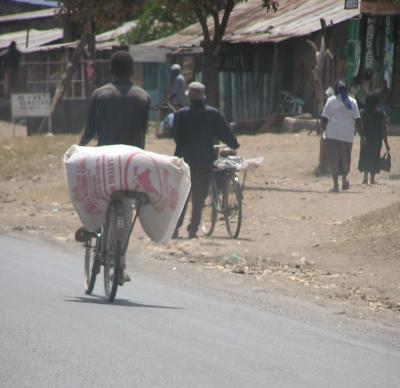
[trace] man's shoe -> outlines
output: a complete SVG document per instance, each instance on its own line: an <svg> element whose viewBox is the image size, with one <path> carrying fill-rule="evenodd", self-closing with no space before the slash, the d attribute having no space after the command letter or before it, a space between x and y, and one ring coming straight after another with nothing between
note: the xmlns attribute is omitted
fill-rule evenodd
<svg viewBox="0 0 400 388"><path fill-rule="evenodd" d="M121 286L123 286L124 283L127 282L131 281L131 279L129 275L126 270L122 270L120 273L120 275L118 283Z"/></svg>
<svg viewBox="0 0 400 388"><path fill-rule="evenodd" d="M197 233L192 231L188 231L188 237L189 239L193 239L198 238L198 237Z"/></svg>

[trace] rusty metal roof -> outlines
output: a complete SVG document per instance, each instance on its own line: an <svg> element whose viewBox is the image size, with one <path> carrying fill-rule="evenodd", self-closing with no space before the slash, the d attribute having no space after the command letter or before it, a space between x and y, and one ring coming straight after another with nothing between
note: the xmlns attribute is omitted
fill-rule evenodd
<svg viewBox="0 0 400 388"><path fill-rule="evenodd" d="M17 22L34 20L46 18L53 18L55 14L56 10L56 8L51 8L47 9L35 11L12 14L0 16L0 24L10 23Z"/></svg>
<svg viewBox="0 0 400 388"><path fill-rule="evenodd" d="M361 14L359 9L351 10L344 10L344 0L280 0L277 13L269 12L261 6L261 0L250 0L236 5L230 17L224 38L224 42L233 43L265 43L278 42L292 38L308 35L321 29L320 19L324 18L327 24L337 24ZM199 46L203 38L201 26L197 23L186 28L175 34L165 38L142 44L148 47L167 47L172 49ZM208 23L211 30L212 26L211 18Z"/></svg>

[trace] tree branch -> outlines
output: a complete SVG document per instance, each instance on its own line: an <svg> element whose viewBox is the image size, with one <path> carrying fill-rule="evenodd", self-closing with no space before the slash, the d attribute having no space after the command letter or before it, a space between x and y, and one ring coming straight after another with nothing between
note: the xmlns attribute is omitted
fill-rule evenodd
<svg viewBox="0 0 400 388"><path fill-rule="evenodd" d="M201 26L203 33L204 40L204 44L206 47L210 47L211 42L210 38L210 34L208 29L207 20L207 16L203 14L202 10L198 7L195 7L194 11L199 22Z"/></svg>

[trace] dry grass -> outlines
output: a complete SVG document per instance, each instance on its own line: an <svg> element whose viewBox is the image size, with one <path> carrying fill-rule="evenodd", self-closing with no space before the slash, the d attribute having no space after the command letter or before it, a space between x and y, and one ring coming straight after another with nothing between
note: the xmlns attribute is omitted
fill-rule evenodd
<svg viewBox="0 0 400 388"><path fill-rule="evenodd" d="M5 138L1 138L0 155L0 179L21 178L28 178L41 173L45 170L62 169L62 157L65 152L72 144L76 144L79 138L77 135L57 135L52 137L40 136Z"/></svg>

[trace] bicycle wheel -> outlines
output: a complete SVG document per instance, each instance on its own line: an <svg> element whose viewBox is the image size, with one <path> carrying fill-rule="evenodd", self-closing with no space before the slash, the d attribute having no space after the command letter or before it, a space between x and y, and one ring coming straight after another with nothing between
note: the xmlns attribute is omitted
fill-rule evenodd
<svg viewBox="0 0 400 388"><path fill-rule="evenodd" d="M223 196L223 204L224 216L226 227L228 234L231 238L237 238L239 234L241 226L242 216L242 192L240 184L237 176L233 174L225 180Z"/></svg>
<svg viewBox="0 0 400 388"><path fill-rule="evenodd" d="M209 236L213 233L217 218L217 188L215 180L212 178L210 183L208 196L206 198L202 213L202 218L201 229L204 235Z"/></svg>
<svg viewBox="0 0 400 388"><path fill-rule="evenodd" d="M86 294L90 295L94 288L96 280L97 274L99 273L100 265L99 259L97 253L98 242L99 238L96 238L95 242L96 246L94 248L92 244L93 240L93 237L90 237L88 241L85 244L85 251L84 274L84 289Z"/></svg>
<svg viewBox="0 0 400 388"><path fill-rule="evenodd" d="M120 201L116 201L110 204L107 214L106 221L104 263L104 284L105 294L109 301L113 302L116 296L121 268L121 262L123 242L119 235L121 234L120 230L125 227L125 223L123 215L123 206Z"/></svg>

